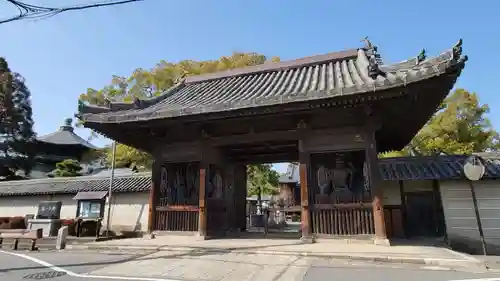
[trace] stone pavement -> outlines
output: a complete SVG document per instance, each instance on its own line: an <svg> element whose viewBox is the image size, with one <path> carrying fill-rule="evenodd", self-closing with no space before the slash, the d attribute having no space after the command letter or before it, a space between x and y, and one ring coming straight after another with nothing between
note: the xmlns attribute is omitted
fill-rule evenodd
<svg viewBox="0 0 500 281"><path fill-rule="evenodd" d="M304 244L297 240L287 239L225 239L201 240L193 236L182 236L166 235L159 236L155 239L143 238L138 238L87 243L78 245L70 245L67 249L102 250L154 250L193 255L221 255L230 253L234 254L278 256L288 259L292 259L305 256L381 262L421 264L454 268L485 268L484 262L471 256L453 251L444 247L420 245L411 245L405 244L393 246L376 245L367 241L343 240L321 240L317 243L311 244Z"/></svg>
<svg viewBox="0 0 500 281"><path fill-rule="evenodd" d="M236 253L194 253L187 251L161 251L123 263L109 266L90 272L91 275L110 276L123 276L165 278L178 280L233 281L237 280L256 281L273 281L324 280L325 275L321 278L310 278L318 270L332 274L339 272L345 272L351 275L362 270L374 273L377 272L386 277L397 271L402 275L411 275L404 278L415 279L411 272L425 273L427 271L435 271L455 273L455 279L462 279L466 276L473 279L489 273L485 271L451 270L446 268L401 264L357 262L319 257ZM334 279L345 280L353 280L339 276ZM370 274L366 274L364 279L371 280Z"/></svg>

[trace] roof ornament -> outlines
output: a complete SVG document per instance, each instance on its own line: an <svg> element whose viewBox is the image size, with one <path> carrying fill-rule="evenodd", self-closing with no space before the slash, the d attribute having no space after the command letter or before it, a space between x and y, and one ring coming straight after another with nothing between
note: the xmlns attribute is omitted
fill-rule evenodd
<svg viewBox="0 0 500 281"><path fill-rule="evenodd" d="M377 50L377 47L373 45L369 39L369 37L367 36L362 40L360 41L365 43L365 47L364 48L368 50L373 49Z"/></svg>
<svg viewBox="0 0 500 281"><path fill-rule="evenodd" d="M459 40L455 45L452 50L452 59L456 61L458 61L459 60L461 55L462 55L462 47L463 41L464 40L460 39Z"/></svg>
<svg viewBox="0 0 500 281"><path fill-rule="evenodd" d="M425 48L423 48L416 58L416 65L418 65L422 62L425 61L427 57Z"/></svg>
<svg viewBox="0 0 500 281"><path fill-rule="evenodd" d="M175 78L174 83L175 84L179 84L183 82L187 76L188 75L188 71L187 71L183 69L181 74L177 77Z"/></svg>
<svg viewBox="0 0 500 281"><path fill-rule="evenodd" d="M134 108L139 109L141 109L143 105L143 104L142 100L136 97L134 97L133 104L134 104Z"/></svg>
<svg viewBox="0 0 500 281"><path fill-rule="evenodd" d="M373 76L381 75L385 75L379 68L378 66L383 64L380 54L378 52L378 47L371 42L368 37L367 35L363 40L360 40L365 43L365 44L364 48L369 59L369 64L368 69L370 77L374 79Z"/></svg>
<svg viewBox="0 0 500 281"><path fill-rule="evenodd" d="M385 72L382 71L379 66L379 62L374 54L369 57L368 72L368 74L371 78L375 80L379 75L384 77L386 76Z"/></svg>

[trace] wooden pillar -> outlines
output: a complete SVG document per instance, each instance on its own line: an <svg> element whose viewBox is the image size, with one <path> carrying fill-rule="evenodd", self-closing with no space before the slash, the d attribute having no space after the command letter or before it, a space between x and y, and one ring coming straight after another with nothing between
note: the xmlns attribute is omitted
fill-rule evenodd
<svg viewBox="0 0 500 281"><path fill-rule="evenodd" d="M246 231L247 227L247 199L246 201L247 195L247 168L245 164L239 164L238 169L238 186L240 190L238 197L238 203L239 201L238 210L239 208L238 216L239 220L238 221L238 225L241 231Z"/></svg>
<svg viewBox="0 0 500 281"><path fill-rule="evenodd" d="M375 132L372 127L368 127L365 136L365 156L368 167L368 171L370 187L371 188L373 212L375 231L376 243L384 244L388 244L384 215L383 192L383 188L381 180L381 175L378 163L377 149L376 145Z"/></svg>
<svg viewBox="0 0 500 281"><path fill-rule="evenodd" d="M201 237L206 237L207 233L207 224L206 201L206 193L205 195L206 185L207 167L203 161L200 166L199 177L199 218L198 235Z"/></svg>
<svg viewBox="0 0 500 281"><path fill-rule="evenodd" d="M232 212L234 213L235 224L235 228L239 229L239 231L246 231L246 198L247 194L246 185L246 165L239 163L234 163L234 204L235 208Z"/></svg>
<svg viewBox="0 0 500 281"><path fill-rule="evenodd" d="M156 209L158 201L157 196L158 198L159 191L158 193L160 183L161 169L161 163L155 160L152 167L151 188L150 187L149 198L148 228L148 232L151 233L155 230L156 214Z"/></svg>
<svg viewBox="0 0 500 281"><path fill-rule="evenodd" d="M310 156L309 152L304 151L304 147L302 141L299 141L299 167L300 185L301 207L301 218L302 240L304 241L313 242L311 228L309 201L308 176L310 164Z"/></svg>

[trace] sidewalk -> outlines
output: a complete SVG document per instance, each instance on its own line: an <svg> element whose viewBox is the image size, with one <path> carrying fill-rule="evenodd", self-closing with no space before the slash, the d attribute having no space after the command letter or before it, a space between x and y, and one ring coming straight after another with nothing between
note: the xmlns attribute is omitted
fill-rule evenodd
<svg viewBox="0 0 500 281"><path fill-rule="evenodd" d="M485 268L484 262L471 256L453 251L443 247L433 246L411 245L382 246L362 241L334 240L322 240L313 244L304 244L297 240L281 239L234 239L202 240L192 236L181 236L168 235L164 236L158 236L154 239L144 238L137 238L68 245L68 249L73 250L134 250L179 251L202 255L207 254L224 254L228 253L245 254L258 254L288 256L306 256L367 261L420 264L453 268Z"/></svg>

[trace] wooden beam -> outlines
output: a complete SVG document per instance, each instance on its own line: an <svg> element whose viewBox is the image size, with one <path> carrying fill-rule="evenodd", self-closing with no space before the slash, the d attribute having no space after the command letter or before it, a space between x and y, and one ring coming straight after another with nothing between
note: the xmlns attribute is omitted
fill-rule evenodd
<svg viewBox="0 0 500 281"><path fill-rule="evenodd" d="M248 155L241 156L243 155L237 156L229 157L231 160L239 162L246 164L253 164L272 163L289 162L293 161L297 161L298 157L298 153L290 153L286 152L288 153L281 153L269 154L265 155L265 154L246 156Z"/></svg>
<svg viewBox="0 0 500 281"><path fill-rule="evenodd" d="M207 140L211 145L218 146L224 146L238 144L250 144L266 142L274 141L287 140L298 140L298 135L297 130L289 130L285 131L278 131L262 133L256 133L235 135L231 135L220 137L214 137Z"/></svg>

